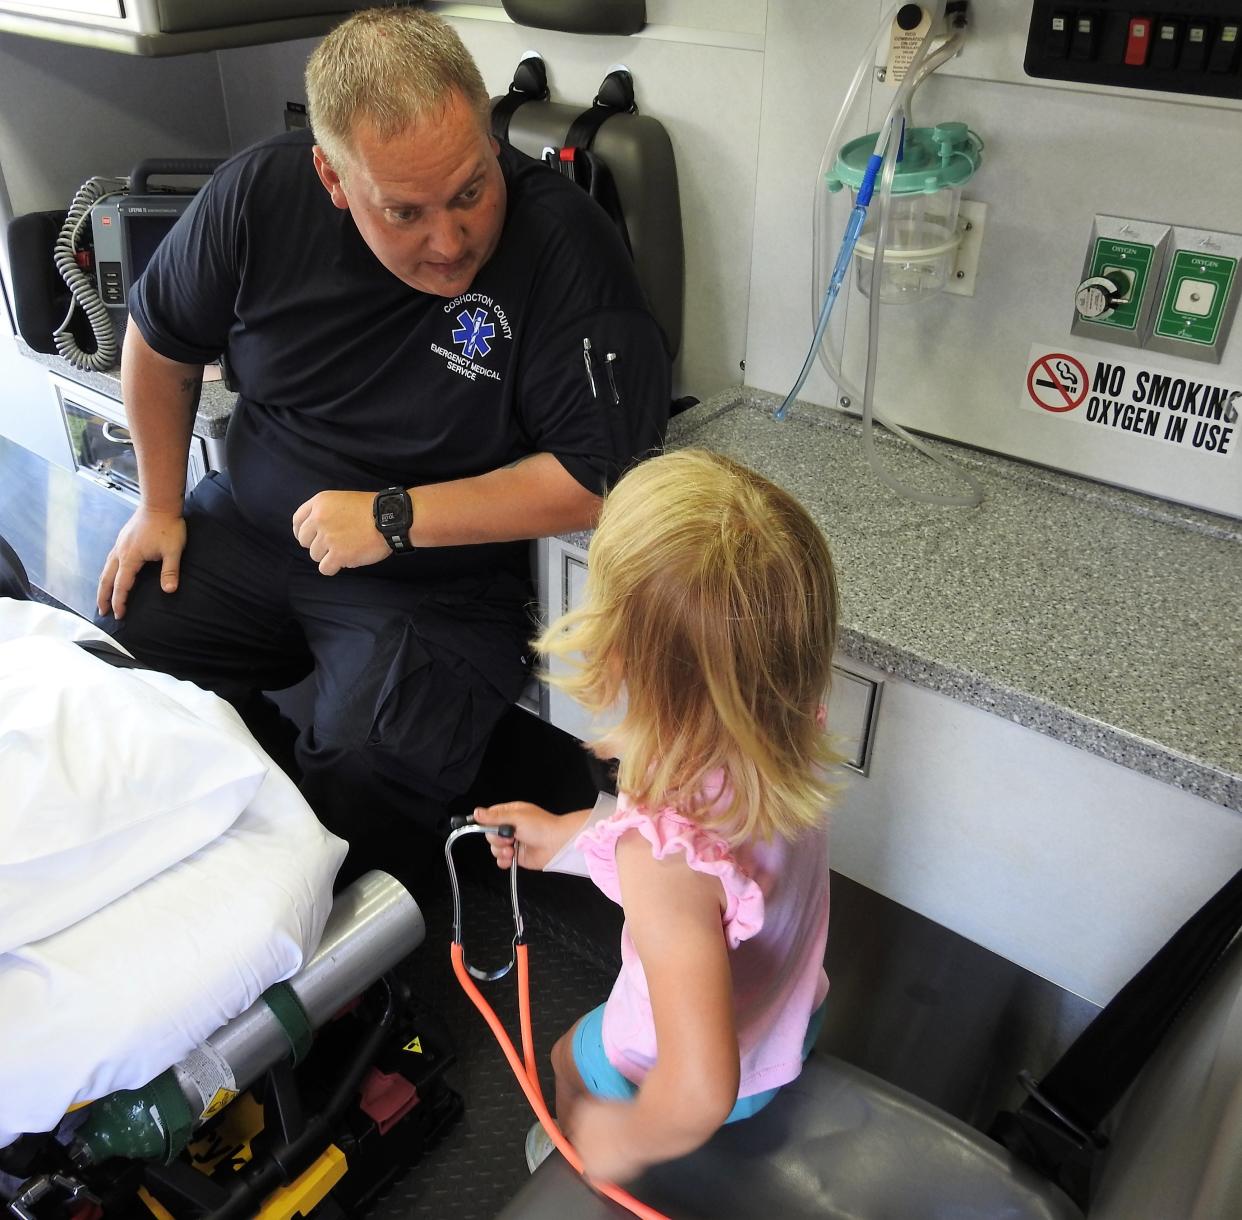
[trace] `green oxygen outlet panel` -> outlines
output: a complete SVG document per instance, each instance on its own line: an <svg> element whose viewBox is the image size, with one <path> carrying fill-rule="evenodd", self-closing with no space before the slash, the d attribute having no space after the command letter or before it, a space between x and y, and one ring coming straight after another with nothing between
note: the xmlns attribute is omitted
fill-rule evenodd
<svg viewBox="0 0 1242 1220"><path fill-rule="evenodd" d="M1137 330L1139 310L1152 268L1156 247L1140 242L1129 242L1100 236L1096 241L1092 259L1092 275L1097 276L1119 275L1127 286L1115 300L1114 307L1107 317L1097 319L1101 324L1132 330Z"/></svg>
<svg viewBox="0 0 1242 1220"><path fill-rule="evenodd" d="M1095 337L1103 341L1137 348L1142 346L1158 299L1158 281L1170 232L1169 225L1132 219L1098 215L1095 219L1080 282L1074 298L1075 313L1071 326L1071 333Z"/></svg>
<svg viewBox="0 0 1242 1220"><path fill-rule="evenodd" d="M1155 335L1190 343L1213 346L1219 338L1239 263L1236 258L1202 254L1187 250L1177 250L1174 256L1155 326Z"/></svg>
<svg viewBox="0 0 1242 1220"><path fill-rule="evenodd" d="M1242 236L1188 228L1156 222L1096 215L1076 295L1071 333L1094 337L1101 341L1214 363L1222 360L1242 287Z"/></svg>
<svg viewBox="0 0 1242 1220"><path fill-rule="evenodd" d="M1210 363L1220 363L1228 343L1240 292L1239 264L1242 260L1242 235L1176 227L1172 228L1159 299L1150 334L1144 345L1147 349Z"/></svg>

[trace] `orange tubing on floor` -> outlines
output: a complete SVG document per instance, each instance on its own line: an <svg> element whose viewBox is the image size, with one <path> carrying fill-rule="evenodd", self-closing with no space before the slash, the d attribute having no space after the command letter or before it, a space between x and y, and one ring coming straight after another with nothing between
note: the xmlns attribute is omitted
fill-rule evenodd
<svg viewBox="0 0 1242 1220"><path fill-rule="evenodd" d="M455 941L449 946L454 972L463 989L487 1022L506 1057L534 1112L556 1147L578 1174L584 1173L582 1161L560 1130L545 1104L538 1076L530 1009L528 946L522 942L515 947L518 976L519 1000L523 1062L503 1025L466 969L463 944ZM619 1187L611 1183L591 1182L590 1186L643 1220L669 1220L666 1216L649 1207Z"/></svg>

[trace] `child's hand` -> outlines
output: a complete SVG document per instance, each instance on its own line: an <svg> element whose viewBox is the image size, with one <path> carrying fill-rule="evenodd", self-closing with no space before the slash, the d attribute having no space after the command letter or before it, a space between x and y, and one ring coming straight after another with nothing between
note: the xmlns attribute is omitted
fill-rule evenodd
<svg viewBox="0 0 1242 1220"><path fill-rule="evenodd" d="M499 867L505 869L511 867L516 853L517 863L526 869L541 870L564 844L570 828L564 819L528 802L508 802L474 810L475 823L485 826L513 825L514 831L512 839L490 834L486 837Z"/></svg>

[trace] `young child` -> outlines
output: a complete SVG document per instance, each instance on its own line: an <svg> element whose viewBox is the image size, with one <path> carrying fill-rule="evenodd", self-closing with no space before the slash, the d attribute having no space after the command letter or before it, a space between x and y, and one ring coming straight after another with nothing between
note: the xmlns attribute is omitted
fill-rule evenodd
<svg viewBox="0 0 1242 1220"><path fill-rule="evenodd" d="M602 757L618 757L618 800L600 821L591 809L558 817L522 801L475 811L479 824L515 826L514 840L487 836L499 866L541 869L575 840L592 880L624 909L621 970L607 1002L581 1019L553 1047L557 1118L593 1178L625 1182L653 1163L690 1153L724 1124L752 1115L798 1074L819 1030L828 983L823 964L828 920L827 811L833 756L823 724L837 618L837 589L828 547L819 529L791 496L756 473L720 455L687 449L652 458L628 472L608 496L591 543L585 601L546 630L536 645L544 656L567 662L572 674L557 683L597 716L624 706L618 723L591 745ZM536 1124L527 1140L528 1161L537 1162L551 1145Z"/></svg>

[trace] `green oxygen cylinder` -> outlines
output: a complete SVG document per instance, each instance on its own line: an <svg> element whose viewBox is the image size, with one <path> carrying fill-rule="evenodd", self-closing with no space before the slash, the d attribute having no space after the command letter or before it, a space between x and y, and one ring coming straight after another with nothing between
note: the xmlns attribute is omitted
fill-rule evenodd
<svg viewBox="0 0 1242 1220"><path fill-rule="evenodd" d="M395 878L375 870L364 875L336 897L316 953L291 980L277 984L185 1058L139 1089L118 1091L92 1103L71 1145L71 1157L80 1167L117 1157L171 1161L182 1151L195 1128L216 1113L293 1048L295 1063L309 1044L311 1033L422 943L426 929L419 905Z"/></svg>
<svg viewBox="0 0 1242 1220"><path fill-rule="evenodd" d="M179 1084L174 1070L170 1068L140 1089L118 1091L92 1104L88 1118L74 1140L72 1157L80 1164L98 1163L114 1157L170 1162L181 1151L194 1127L195 1118Z"/></svg>

